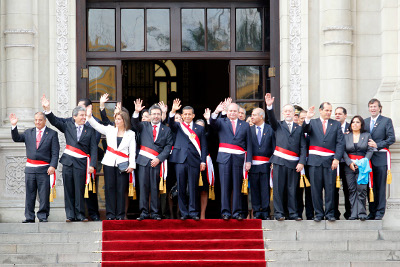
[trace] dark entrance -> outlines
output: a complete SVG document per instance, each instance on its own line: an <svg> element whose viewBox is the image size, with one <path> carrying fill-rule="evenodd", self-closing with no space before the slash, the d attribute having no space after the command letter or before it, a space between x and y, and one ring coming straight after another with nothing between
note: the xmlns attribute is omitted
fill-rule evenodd
<svg viewBox="0 0 400 267"><path fill-rule="evenodd" d="M122 81L122 100L124 105L132 114L134 110L132 103L137 98L141 98L147 108L154 104L163 101L171 108L173 99L177 98L181 99L183 105L190 105L195 109L196 119L202 118L205 108L215 109L220 101L229 96L229 61L225 60L152 60L148 61L122 61L123 72Z"/></svg>

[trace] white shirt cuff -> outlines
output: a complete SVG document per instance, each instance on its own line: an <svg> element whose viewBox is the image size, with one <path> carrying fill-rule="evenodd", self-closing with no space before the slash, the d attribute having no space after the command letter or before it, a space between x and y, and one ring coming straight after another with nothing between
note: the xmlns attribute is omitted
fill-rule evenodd
<svg viewBox="0 0 400 267"><path fill-rule="evenodd" d="M44 111L44 114L47 115L53 112L50 110L48 111Z"/></svg>
<svg viewBox="0 0 400 267"><path fill-rule="evenodd" d="M139 117L139 113L135 111L132 116L134 118L138 118Z"/></svg>
<svg viewBox="0 0 400 267"><path fill-rule="evenodd" d="M273 106L271 105L272 106L267 106L268 111L269 110L272 110Z"/></svg>
<svg viewBox="0 0 400 267"><path fill-rule="evenodd" d="M311 123L310 122L310 119L307 119L306 117L305 122L307 124Z"/></svg>
<svg viewBox="0 0 400 267"><path fill-rule="evenodd" d="M227 114L225 110L223 112L222 110L222 115L226 115Z"/></svg>
<svg viewBox="0 0 400 267"><path fill-rule="evenodd" d="M170 119L171 118L175 116L175 113L170 112L169 115Z"/></svg>
<svg viewBox="0 0 400 267"><path fill-rule="evenodd" d="M12 126L12 130L13 130L18 126L16 125L14 126Z"/></svg>
<svg viewBox="0 0 400 267"><path fill-rule="evenodd" d="M210 120L208 118L207 122L208 126L210 124Z"/></svg>
<svg viewBox="0 0 400 267"><path fill-rule="evenodd" d="M218 114L212 113L211 116L212 119L216 119L218 116Z"/></svg>

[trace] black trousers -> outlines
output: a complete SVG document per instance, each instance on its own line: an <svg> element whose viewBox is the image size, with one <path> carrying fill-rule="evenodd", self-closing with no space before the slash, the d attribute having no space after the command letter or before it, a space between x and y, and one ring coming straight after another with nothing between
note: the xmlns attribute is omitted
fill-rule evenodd
<svg viewBox="0 0 400 267"><path fill-rule="evenodd" d="M285 209L284 205L285 201L285 190L287 193L287 209L289 213L289 218L295 218L298 216L297 207L296 191L299 184L299 173L294 169L289 168L283 165L274 164L273 177L273 192L274 210L274 214L275 218L285 217Z"/></svg>
<svg viewBox="0 0 400 267"><path fill-rule="evenodd" d="M296 195L297 195L297 207L298 217L302 217L304 208L305 208L306 216L307 220L312 220L314 216L314 210L312 200L311 191L311 187L306 187L302 188L298 187ZM304 166L306 178L310 179L308 168L308 166ZM304 203L303 200L303 194L304 196Z"/></svg>
<svg viewBox="0 0 400 267"><path fill-rule="evenodd" d="M334 217L334 200L336 176L337 172L336 170L332 170L331 167L313 166L309 166L310 180L311 186L312 200L315 212L315 217L322 219L324 216L329 217ZM323 205L323 190L325 190L325 210L324 212Z"/></svg>
<svg viewBox="0 0 400 267"><path fill-rule="evenodd" d="M180 212L182 217L195 217L199 216L199 212L198 208L199 204L198 193L198 186L200 170L200 166L195 167L188 165L186 162L182 164L178 163L175 164L175 168L178 185L178 201ZM189 204L187 200L187 194L186 190L188 187Z"/></svg>
<svg viewBox="0 0 400 267"><path fill-rule="evenodd" d="M153 168L150 163L146 166L138 165L138 171L140 192L139 203L139 208L141 212L141 216L147 217L149 216L153 217L155 216L159 216L160 202L159 193L160 171L160 164ZM150 210L149 209L149 197L151 193Z"/></svg>
<svg viewBox="0 0 400 267"><path fill-rule="evenodd" d="M89 215L92 219L96 218L100 218L100 214L99 213L97 193L93 193L92 191L89 191L89 198L85 198L85 204L88 211ZM95 179L96 192L98 192L98 181L99 179L97 175Z"/></svg>
<svg viewBox="0 0 400 267"><path fill-rule="evenodd" d="M129 181L129 174L125 172L120 174L118 167L114 167L103 165L104 172L105 186L106 213L106 217L114 219L116 218L123 219L125 218L125 214L126 192L128 187Z"/></svg>
<svg viewBox="0 0 400 267"><path fill-rule="evenodd" d="M345 213L343 214L346 219L350 218L351 212L351 205L349 199L349 192L347 180L345 170L347 166L345 162L340 162L339 166L340 168L340 176L342 183L345 205ZM341 214L339 210L339 192L340 188L335 188L335 219L339 219Z"/></svg>
<svg viewBox="0 0 400 267"><path fill-rule="evenodd" d="M219 169L221 188L221 215L226 215L236 217L242 214L242 194L241 192L243 176L243 165L239 166L232 164L232 158L226 164L218 163ZM231 199L232 194L232 212L230 207Z"/></svg>
<svg viewBox="0 0 400 267"><path fill-rule="evenodd" d="M25 202L25 216L26 220L35 220L35 204L37 193L39 197L39 209L37 213L37 219L47 219L49 214L50 206L49 202L50 186L50 177L46 173L44 174L26 173L25 176L26 195Z"/></svg>
<svg viewBox="0 0 400 267"><path fill-rule="evenodd" d="M270 173L263 173L259 172L255 173L250 172L249 175L250 189L252 206L253 210L253 214L255 218L266 219L270 214ZM270 164L268 164L268 171L270 168Z"/></svg>
<svg viewBox="0 0 400 267"><path fill-rule="evenodd" d="M85 179L86 169L78 169L73 166L67 166L63 165L63 169L62 174L64 186L64 196L66 216L67 218L76 219L80 220L85 218L84 202Z"/></svg>
<svg viewBox="0 0 400 267"><path fill-rule="evenodd" d="M351 167L346 166L345 171L346 177L349 193L349 201L351 205L351 212L350 217L357 218L367 217L366 212L366 203L367 191L368 185L361 185L357 184L358 172L358 168L355 173L349 168Z"/></svg>
<svg viewBox="0 0 400 267"><path fill-rule="evenodd" d="M374 166L372 161L373 180L373 184L374 202L369 202L369 212L375 217L383 217L385 213L386 203L386 194L387 172L387 166Z"/></svg>

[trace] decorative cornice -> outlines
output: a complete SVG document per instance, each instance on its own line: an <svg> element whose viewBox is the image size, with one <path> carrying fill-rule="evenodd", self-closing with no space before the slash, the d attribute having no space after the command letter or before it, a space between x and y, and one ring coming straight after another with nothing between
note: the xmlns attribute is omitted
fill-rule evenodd
<svg viewBox="0 0 400 267"><path fill-rule="evenodd" d="M347 26L341 25L343 26L333 26L325 27L323 30L324 32L329 31L353 31L353 27L351 26Z"/></svg>
<svg viewBox="0 0 400 267"><path fill-rule="evenodd" d="M36 31L32 29L8 29L4 31L4 34L30 34L35 35L36 33Z"/></svg>
<svg viewBox="0 0 400 267"><path fill-rule="evenodd" d="M291 104L301 104L301 40L301 0L290 0L289 9L289 56L290 63L289 68L290 81L289 86L289 95Z"/></svg>
<svg viewBox="0 0 400 267"><path fill-rule="evenodd" d="M29 47L33 48L36 46L32 44L5 44L4 48L5 46L5 48L20 47Z"/></svg>
<svg viewBox="0 0 400 267"><path fill-rule="evenodd" d="M330 45L353 45L353 42L349 41L337 40L332 41L324 42L324 45L327 45L325 46Z"/></svg>

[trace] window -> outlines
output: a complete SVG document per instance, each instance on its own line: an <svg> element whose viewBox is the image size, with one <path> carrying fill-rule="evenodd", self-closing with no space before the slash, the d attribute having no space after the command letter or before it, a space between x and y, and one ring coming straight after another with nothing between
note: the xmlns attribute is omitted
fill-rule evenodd
<svg viewBox="0 0 400 267"><path fill-rule="evenodd" d="M115 9L89 9L88 16L88 51L115 51Z"/></svg>

